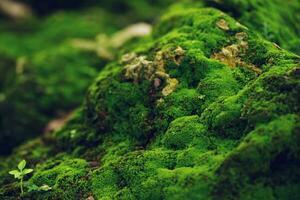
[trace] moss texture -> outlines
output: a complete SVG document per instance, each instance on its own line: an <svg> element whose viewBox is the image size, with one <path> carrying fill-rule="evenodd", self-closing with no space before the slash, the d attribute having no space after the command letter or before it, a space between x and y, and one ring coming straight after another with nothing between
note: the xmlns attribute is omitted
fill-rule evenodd
<svg viewBox="0 0 300 200"><path fill-rule="evenodd" d="M28 182L39 186L46 184L53 188L48 192L27 192L23 199L138 199L295 199L299 199L300 180L299 89L299 67L300 57L281 48L266 39L251 25L247 27L237 22L234 18L215 8L203 7L190 3L172 5L156 25L151 36L130 42L122 49L123 55L101 69L96 79L89 88L83 106L75 112L72 119L60 130L52 134L43 136L16 149L12 156L2 159L4 164L0 174L1 186L0 199L18 198L18 188L7 172L21 157L27 159L30 166L36 166L33 175L28 177Z"/></svg>

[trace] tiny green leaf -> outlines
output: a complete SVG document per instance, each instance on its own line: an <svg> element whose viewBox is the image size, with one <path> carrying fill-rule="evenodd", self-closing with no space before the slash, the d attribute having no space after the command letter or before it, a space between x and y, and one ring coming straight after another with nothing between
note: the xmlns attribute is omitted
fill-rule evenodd
<svg viewBox="0 0 300 200"><path fill-rule="evenodd" d="M27 188L28 184L25 184L24 181L23 180L25 175L30 173L34 170L32 169L28 169L30 168L26 169L25 166L26 166L26 162L25 160L21 160L23 161L19 162L18 166L18 170L15 170L9 171L9 174L14 175L14 179L15 178L20 180L19 186L20 184L21 195L25 194L24 193L23 186L26 185L26 186ZM38 190L40 189L37 185L36 188L34 188L34 186L31 187L31 188L28 189L34 190L34 189L38 188ZM30 185L28 186L30 187Z"/></svg>
<svg viewBox="0 0 300 200"><path fill-rule="evenodd" d="M13 170L8 173L15 176L14 177L14 178L19 179L21 179L21 173L17 170Z"/></svg>
<svg viewBox="0 0 300 200"><path fill-rule="evenodd" d="M23 160L18 164L18 169L21 171L25 168L26 164L26 162L27 161Z"/></svg>
<svg viewBox="0 0 300 200"><path fill-rule="evenodd" d="M33 170L34 169L24 169L22 173L24 175L31 173Z"/></svg>
<svg viewBox="0 0 300 200"><path fill-rule="evenodd" d="M18 174L19 174L19 171L17 170L11 170L13 171L9 171L9 174L13 175Z"/></svg>

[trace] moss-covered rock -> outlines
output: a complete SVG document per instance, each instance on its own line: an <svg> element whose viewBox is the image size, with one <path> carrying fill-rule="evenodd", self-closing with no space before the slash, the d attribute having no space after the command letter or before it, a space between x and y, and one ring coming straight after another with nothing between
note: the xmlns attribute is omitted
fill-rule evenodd
<svg viewBox="0 0 300 200"><path fill-rule="evenodd" d="M72 199L76 198L115 199L299 199L298 191L300 186L299 127L299 56L281 49L250 28L245 27L223 12L213 8L202 8L187 3L173 5L155 27L152 35L141 40L128 42L129 47L122 48L124 55L105 66L89 89L83 106L61 130L43 139L47 154L46 158L36 157L38 163L33 176L29 178L29 183L50 185L53 190L45 192L27 192L24 197L34 199ZM16 196L16 187L7 172L18 156L12 156L5 159L6 164L0 174L4 187L0 191L0 198L8 198ZM28 159L32 159L29 152Z"/></svg>

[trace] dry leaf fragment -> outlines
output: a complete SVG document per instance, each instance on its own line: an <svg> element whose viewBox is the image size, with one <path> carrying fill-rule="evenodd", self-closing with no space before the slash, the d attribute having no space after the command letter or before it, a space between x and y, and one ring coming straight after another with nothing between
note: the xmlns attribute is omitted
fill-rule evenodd
<svg viewBox="0 0 300 200"><path fill-rule="evenodd" d="M223 19L220 20L216 23L219 28L226 31L229 30L229 26L227 22Z"/></svg>

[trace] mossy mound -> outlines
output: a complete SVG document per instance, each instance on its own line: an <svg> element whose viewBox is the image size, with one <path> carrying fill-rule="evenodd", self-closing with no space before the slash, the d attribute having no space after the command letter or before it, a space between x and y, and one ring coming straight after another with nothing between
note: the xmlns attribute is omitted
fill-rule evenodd
<svg viewBox="0 0 300 200"><path fill-rule="evenodd" d="M45 135L36 141L37 147L28 144L15 150L14 154L6 159L0 174L3 187L0 191L0 198L16 198L18 189L7 172L12 167L14 162L22 157L28 160L30 166L37 166L28 182L39 186L46 184L53 188L49 191L27 192L23 199L202 199L298 199L300 186L299 111L299 56L282 49L265 39L254 30L245 27L223 12L213 8L199 8L186 4L178 4L171 7L156 26L151 36L138 41L131 41L122 51L124 55L105 66L89 89L84 104L61 130L49 135ZM36 149L34 158L32 150Z"/></svg>

